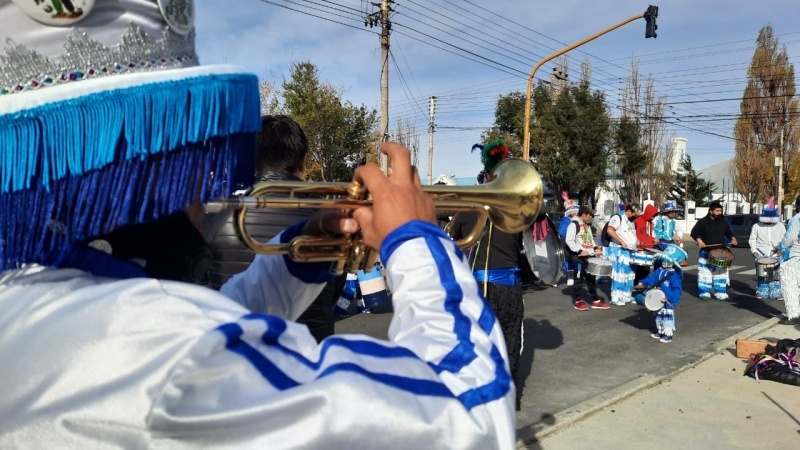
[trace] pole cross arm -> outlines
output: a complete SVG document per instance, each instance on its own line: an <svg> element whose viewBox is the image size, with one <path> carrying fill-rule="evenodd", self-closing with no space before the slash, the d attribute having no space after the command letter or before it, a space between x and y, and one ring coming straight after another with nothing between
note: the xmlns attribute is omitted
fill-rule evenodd
<svg viewBox="0 0 800 450"><path fill-rule="evenodd" d="M658 7L650 5L645 13L633 16L614 25L579 41L548 56L535 65L531 71L528 79L525 109L523 152L523 159L529 161L530 145L530 131L531 105L534 76L536 72L543 64L607 33L638 19L646 18L647 22L646 37L655 37L655 23L658 13Z"/></svg>

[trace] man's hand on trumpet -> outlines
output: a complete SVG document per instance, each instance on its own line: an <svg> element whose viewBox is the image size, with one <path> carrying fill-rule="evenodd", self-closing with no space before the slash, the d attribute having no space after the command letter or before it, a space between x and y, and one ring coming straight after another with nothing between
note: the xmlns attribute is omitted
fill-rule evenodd
<svg viewBox="0 0 800 450"><path fill-rule="evenodd" d="M340 211L324 210L317 213L307 222L302 231L304 235L316 236L349 235L361 229L365 243L374 249L378 249L386 236L400 226L412 220L420 220L436 223L435 208L432 200L422 189L421 182L416 168L411 165L409 151L397 143L385 142L381 144L381 151L390 157L392 172L388 178L375 163L370 163L357 169L354 177L356 181L366 187L372 198L373 206L356 209L351 217Z"/></svg>
<svg viewBox="0 0 800 450"><path fill-rule="evenodd" d="M362 231L364 242L374 249L379 249L385 237L400 226L410 221L420 220L436 224L436 220L434 203L428 194L423 191L417 169L411 165L409 151L398 143L386 142L380 144L381 151L389 157L392 170L391 175L387 177L374 162L356 169L355 180L367 188L372 197L373 203L372 209L366 207L355 210L353 216L360 226Z"/></svg>

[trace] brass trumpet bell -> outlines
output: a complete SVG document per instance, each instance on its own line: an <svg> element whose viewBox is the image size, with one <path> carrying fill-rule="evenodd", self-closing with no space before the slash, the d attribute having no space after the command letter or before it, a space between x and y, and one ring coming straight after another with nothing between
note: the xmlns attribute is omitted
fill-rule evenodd
<svg viewBox="0 0 800 450"><path fill-rule="evenodd" d="M270 245L259 242L247 232L245 219L248 208L299 209L335 209L349 211L373 205L368 192L356 182L346 183L314 183L282 181L258 183L248 196L240 196L206 203L206 211L213 212L232 207L237 209L234 215L234 225L240 240L254 252L262 254L286 254L295 261L302 262L333 261L332 272L337 275L345 271L372 270L378 254L364 243L360 233L341 237L322 237L298 236L288 244ZM477 242L488 218L500 230L511 233L519 232L531 226L541 209L543 201L543 188L540 175L531 164L519 159L510 158L499 163L492 172L488 183L472 186L450 186L438 185L422 187L431 196L437 210L454 212L465 211L475 211L479 213L479 220L470 235L456 243L462 248L468 248Z"/></svg>

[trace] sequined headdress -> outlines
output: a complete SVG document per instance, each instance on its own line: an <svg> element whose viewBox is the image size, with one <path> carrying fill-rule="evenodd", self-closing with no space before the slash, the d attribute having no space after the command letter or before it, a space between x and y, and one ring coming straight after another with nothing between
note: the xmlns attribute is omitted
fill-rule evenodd
<svg viewBox="0 0 800 450"><path fill-rule="evenodd" d="M0 271L26 263L56 264L72 245L109 232L123 225L147 222L182 209L192 203L226 195L253 181L254 136L260 125L257 77L230 66L199 67L194 48L194 3L187 0L0 0Z"/></svg>

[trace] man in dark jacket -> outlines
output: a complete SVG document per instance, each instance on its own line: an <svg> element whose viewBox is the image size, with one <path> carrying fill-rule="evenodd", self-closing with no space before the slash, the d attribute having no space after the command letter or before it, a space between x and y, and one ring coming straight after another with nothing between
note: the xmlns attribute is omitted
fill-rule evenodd
<svg viewBox="0 0 800 450"><path fill-rule="evenodd" d="M725 251L719 256L732 260L732 255L727 251L726 238L730 240L731 246L737 246L738 242L733 234L727 221L722 215L722 205L717 201L709 203L708 215L697 222L691 231L691 236L697 243L699 248L698 271L698 290L700 299L711 299L713 287L714 297L718 300L727 300L728 267L720 263L715 264L714 261L709 261L712 251L719 250Z"/></svg>
<svg viewBox="0 0 800 450"><path fill-rule="evenodd" d="M272 181L300 181L305 168L308 147L307 138L298 124L292 119L286 116L263 116L261 129L256 141L256 156L257 182ZM212 260L208 273L209 283L215 289L219 289L230 277L247 269L256 256L237 239L231 216L229 212L227 220L211 242ZM286 228L310 217L314 211L294 209L249 209L245 220L248 231L253 237L262 242L266 242ZM334 333L333 307L344 287L344 277L338 277L333 281L329 282L317 298L300 317L297 322L306 324L314 337L319 341Z"/></svg>

